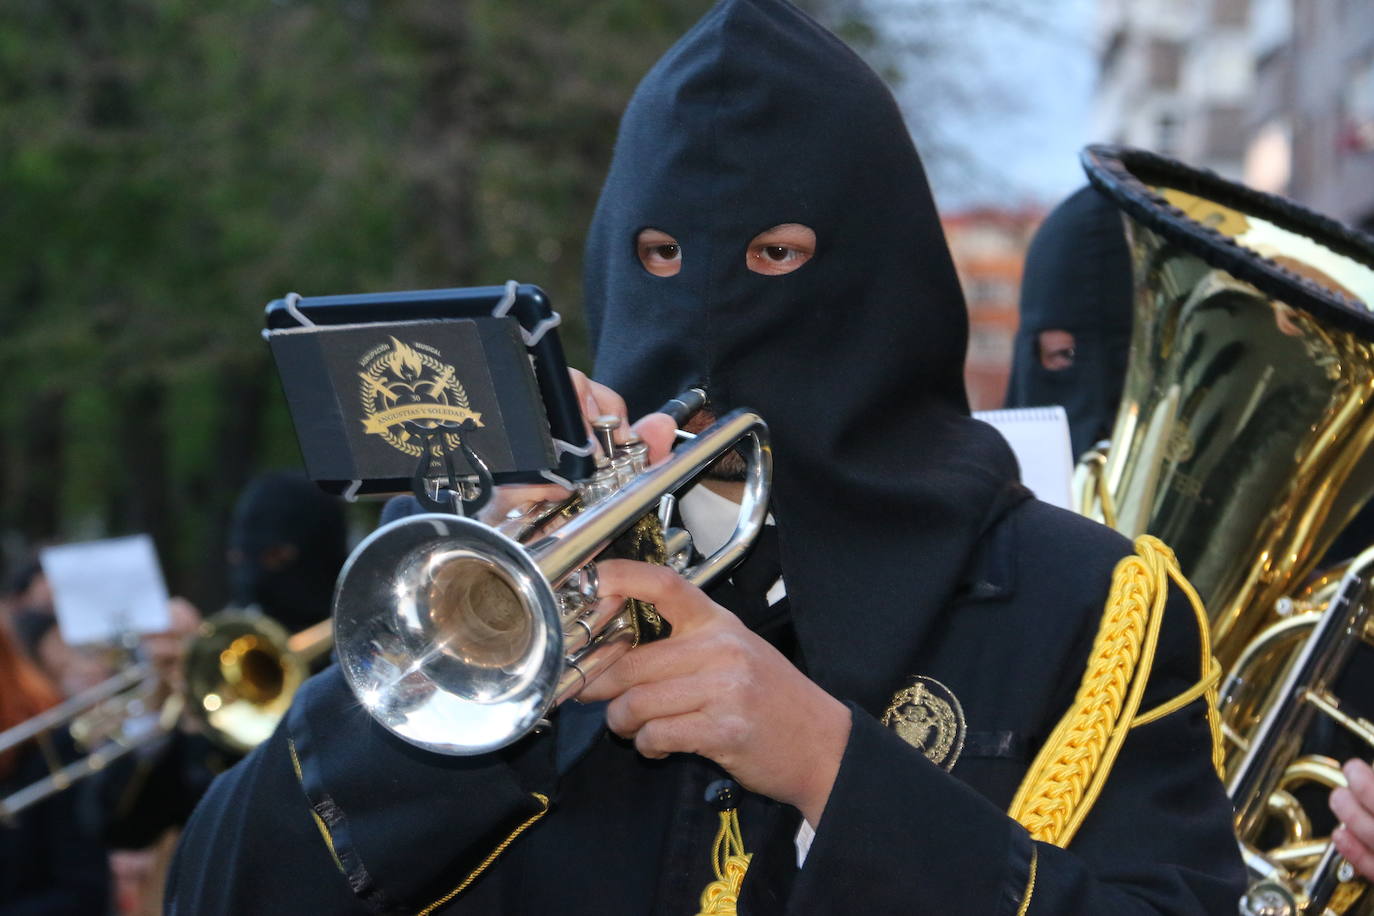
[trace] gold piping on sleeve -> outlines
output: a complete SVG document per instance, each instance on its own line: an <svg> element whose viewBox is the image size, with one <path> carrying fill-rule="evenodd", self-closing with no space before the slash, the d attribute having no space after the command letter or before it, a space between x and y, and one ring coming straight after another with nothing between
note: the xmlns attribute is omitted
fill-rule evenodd
<svg viewBox="0 0 1374 916"><path fill-rule="evenodd" d="M308 807L310 814L321 834L335 865L342 872L346 872L338 856L328 827L313 807ZM302 771L294 741L288 736L288 749L295 775L299 783L304 787Z"/></svg>
<svg viewBox="0 0 1374 916"><path fill-rule="evenodd" d="M548 813L550 803L548 797L540 793L531 793L541 805L541 809L517 827L455 888L418 912L417 916L427 916L463 892L495 861L518 836Z"/></svg>
<svg viewBox="0 0 1374 916"><path fill-rule="evenodd" d="M1038 847L1032 843L1032 857L1030 863L1028 883L1024 892L1021 904L1015 916L1027 916L1033 894L1036 879L1038 858Z"/></svg>

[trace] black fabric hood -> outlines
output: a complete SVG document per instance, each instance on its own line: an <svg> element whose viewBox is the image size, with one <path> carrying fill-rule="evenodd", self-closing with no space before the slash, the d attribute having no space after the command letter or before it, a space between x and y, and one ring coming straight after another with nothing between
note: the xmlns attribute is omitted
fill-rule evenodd
<svg viewBox="0 0 1374 916"><path fill-rule="evenodd" d="M919 159L892 96L874 72L837 38L783 0L723 0L671 49L640 84L623 118L611 168L591 227L586 260L586 300L596 354L595 376L625 395L636 417L692 384L706 386L716 413L742 405L757 409L770 424L776 459L773 505L793 617L809 674L834 692L879 710L910 663L908 634L927 627L951 597L977 536L1020 490L1012 454L993 429L970 419L961 375L968 331L964 304ZM761 276L746 269L745 247L760 231L793 221L815 231L818 245L811 261L785 276ZM634 238L648 226L669 233L682 245L682 270L674 277L653 277L638 262Z"/></svg>
<svg viewBox="0 0 1374 916"><path fill-rule="evenodd" d="M348 553L346 523L341 501L323 492L301 472L273 471L258 476L248 483L235 505L228 540L231 556L229 573L231 600L240 607L257 606L293 633L329 617L335 581Z"/></svg>
<svg viewBox="0 0 1374 916"><path fill-rule="evenodd" d="M1008 408L1062 404L1068 414L1072 445L1077 456L1110 434L1123 387L1132 325L1132 268L1121 211L1107 198L1089 185L1074 193L1051 212L1037 232L1028 251L1022 280L1020 316L1007 402ZM1041 365L1036 336L1043 330L1068 330L1075 338L1075 364L1062 370L1048 370Z"/></svg>

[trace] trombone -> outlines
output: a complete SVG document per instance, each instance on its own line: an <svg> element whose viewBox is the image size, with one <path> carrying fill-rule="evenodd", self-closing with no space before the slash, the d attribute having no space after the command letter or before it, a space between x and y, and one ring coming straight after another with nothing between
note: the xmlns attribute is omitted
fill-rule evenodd
<svg viewBox="0 0 1374 916"><path fill-rule="evenodd" d="M186 711L215 743L234 753L244 754L269 735L309 671L310 663L332 645L329 619L289 636L277 622L256 611L230 608L205 619L188 648L185 667L185 692L168 695L152 717L150 701L159 691L159 678L149 662L134 664L97 685L0 734L0 754L33 739L48 763L49 774L0 799L0 822L11 822L20 812L107 768L111 763L168 735ZM52 734L65 726L87 755L64 765L52 741Z"/></svg>
<svg viewBox="0 0 1374 916"><path fill-rule="evenodd" d="M169 697L156 723L145 729L125 732L125 726L141 717L143 699L156 688L156 677L150 664L144 662L129 668L0 734L0 754L31 740L35 740L50 770L48 775L0 799L0 821L11 822L22 811L69 787L77 781L100 771L111 763L165 733L164 722L168 716L173 724L180 711L179 697ZM64 766L51 739L52 733L65 726L76 732L84 717L101 716L106 704L122 703L125 711L112 735L86 756Z"/></svg>

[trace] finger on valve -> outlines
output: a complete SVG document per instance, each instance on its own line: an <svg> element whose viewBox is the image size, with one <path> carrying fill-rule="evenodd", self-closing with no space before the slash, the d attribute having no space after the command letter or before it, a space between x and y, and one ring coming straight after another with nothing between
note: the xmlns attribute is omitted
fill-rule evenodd
<svg viewBox="0 0 1374 916"><path fill-rule="evenodd" d="M599 439L595 434L597 422L613 420L618 424L612 432L615 443L622 443L628 438L627 423L627 409L623 398L607 386L592 380L579 370L570 368L569 373L575 388L587 433L594 441L599 443Z"/></svg>

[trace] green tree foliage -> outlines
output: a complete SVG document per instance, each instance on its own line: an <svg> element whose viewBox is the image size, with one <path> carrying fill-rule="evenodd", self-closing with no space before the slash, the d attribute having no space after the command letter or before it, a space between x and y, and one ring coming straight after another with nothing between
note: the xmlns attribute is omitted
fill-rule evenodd
<svg viewBox="0 0 1374 916"><path fill-rule="evenodd" d="M312 294L525 281L543 284L568 318L564 335L576 362L586 362L585 337L579 317L581 247L621 111L638 77L708 6L707 0L228 0L213 4L173 0L12 0L0 5L0 358L11 395L0 401L0 528L27 541L152 531L173 587L214 609L224 595L223 536L229 508L242 483L257 470L300 462L260 329L262 304L291 290Z"/></svg>

